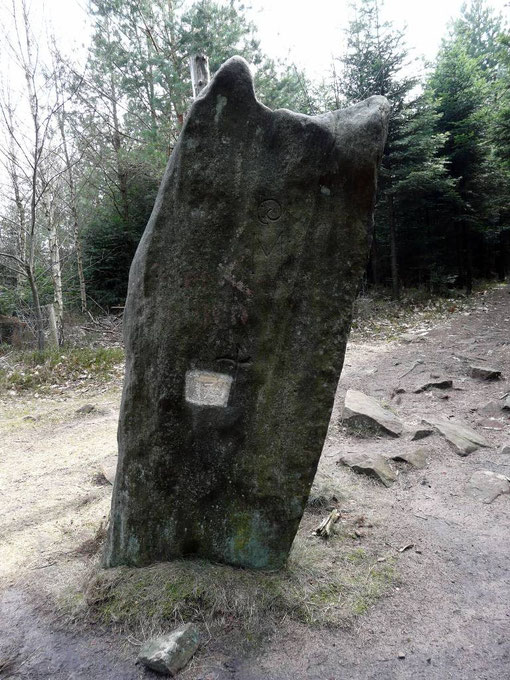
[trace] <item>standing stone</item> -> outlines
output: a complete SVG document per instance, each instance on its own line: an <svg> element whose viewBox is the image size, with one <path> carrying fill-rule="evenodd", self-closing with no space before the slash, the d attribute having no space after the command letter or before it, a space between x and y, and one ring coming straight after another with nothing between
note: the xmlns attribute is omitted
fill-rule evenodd
<svg viewBox="0 0 510 680"><path fill-rule="evenodd" d="M384 147L389 109L386 99L376 96L343 111L312 117L283 110L271 111L256 100L250 71L244 59L230 58L195 101L171 157L151 217L132 264L125 313L126 372L119 427L119 463L113 495L110 530L104 560L105 566L139 565L191 555L253 568L277 568L284 564L304 510L326 433L351 321L351 309L366 262L370 240L377 168Z"/></svg>

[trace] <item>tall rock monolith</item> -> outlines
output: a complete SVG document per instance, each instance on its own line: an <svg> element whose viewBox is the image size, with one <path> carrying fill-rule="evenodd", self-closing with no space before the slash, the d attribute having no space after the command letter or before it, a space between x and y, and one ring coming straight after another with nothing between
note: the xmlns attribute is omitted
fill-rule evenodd
<svg viewBox="0 0 510 680"><path fill-rule="evenodd" d="M385 98L376 96L347 109L313 117L264 107L255 97L251 72L243 59L235 57L226 62L192 106L165 173L154 209L132 264L125 313L126 372L119 427L119 463L113 494L110 528L104 559L105 566L140 565L192 555L251 568L278 568L284 564L302 516L326 434L350 326L352 306L366 262L370 242L377 169L385 141L389 108Z"/></svg>

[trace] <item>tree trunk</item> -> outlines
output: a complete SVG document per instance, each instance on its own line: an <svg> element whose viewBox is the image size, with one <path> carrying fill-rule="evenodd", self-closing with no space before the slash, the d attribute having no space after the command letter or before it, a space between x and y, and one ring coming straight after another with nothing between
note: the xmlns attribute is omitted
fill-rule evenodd
<svg viewBox="0 0 510 680"><path fill-rule="evenodd" d="M46 220L46 224L48 231L48 242L50 254L50 269L53 286L54 310L57 329L58 345L62 345L64 337L63 324L63 295L61 269L60 249L58 233L57 216L55 206L55 197L58 192L59 185L57 185L55 194L50 195L46 193L43 198L42 204ZM43 186L47 186L45 175L46 174L41 167L40 175Z"/></svg>
<svg viewBox="0 0 510 680"><path fill-rule="evenodd" d="M53 304L47 304L46 307L48 315L49 335L51 343L54 347L58 347L61 344L59 340L59 334L56 314L55 312L55 308Z"/></svg>
<svg viewBox="0 0 510 680"><path fill-rule="evenodd" d="M86 285L85 281L83 263L83 258L80 235L79 232L79 224L76 206L74 202L71 209L73 218L73 237L75 249L78 275L79 281L80 293L81 309L82 313L86 313L87 307Z"/></svg>
<svg viewBox="0 0 510 680"><path fill-rule="evenodd" d="M379 283L379 278L378 245L377 241L375 227L374 223L374 229L371 248L370 252L369 265L370 278L373 285L378 287Z"/></svg>
<svg viewBox="0 0 510 680"><path fill-rule="evenodd" d="M49 239L51 266L51 272L54 290L54 310L57 332L58 346L62 345L64 340L63 315L63 297L61 271L60 250L56 224L53 219L49 226Z"/></svg>
<svg viewBox="0 0 510 680"><path fill-rule="evenodd" d="M193 93L193 98L195 99L205 87L208 83L210 79L208 57L202 54L197 54L190 57L190 69Z"/></svg>
<svg viewBox="0 0 510 680"><path fill-rule="evenodd" d="M400 297L400 288L398 270L398 261L396 237L396 227L393 197L390 193L388 198L389 202L390 233L391 270L392 286L392 295L393 299L398 300Z"/></svg>
<svg viewBox="0 0 510 680"><path fill-rule="evenodd" d="M82 314L87 311L86 288L83 266L83 260L80 235L79 230L79 221L77 208L76 189L74 178L73 167L70 159L65 128L65 112L63 106L59 118L59 123L66 166L70 198L70 203L73 227L73 239L76 256L77 270L79 282L81 307Z"/></svg>
<svg viewBox="0 0 510 680"><path fill-rule="evenodd" d="M110 79L111 97L113 125L113 135L112 140L116 158L116 168L118 179L121 198L121 208L120 213L124 223L126 230L129 222L129 206L128 195L127 174L125 170L122 155L122 146L120 124L118 114L115 84L114 85L113 74Z"/></svg>
<svg viewBox="0 0 510 680"><path fill-rule="evenodd" d="M26 273L28 279L32 294L36 319L36 328L38 348L40 350L44 350L45 346L44 324L39 295L33 269L27 264Z"/></svg>
<svg viewBox="0 0 510 680"><path fill-rule="evenodd" d="M464 223L462 231L463 235L463 244L465 268L465 291L468 296L472 294L473 282L472 267L471 236L469 224Z"/></svg>

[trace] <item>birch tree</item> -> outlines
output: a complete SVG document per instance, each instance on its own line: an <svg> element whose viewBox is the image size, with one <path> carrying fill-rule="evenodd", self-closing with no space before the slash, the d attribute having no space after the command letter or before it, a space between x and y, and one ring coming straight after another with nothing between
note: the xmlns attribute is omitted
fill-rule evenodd
<svg viewBox="0 0 510 680"><path fill-rule="evenodd" d="M45 349L44 323L36 265L45 241L50 244L52 271L55 282L60 280L57 270L60 264L56 234L51 226L48 238L43 233L53 209L49 193L62 173L62 168L55 162L56 154L55 149L51 147L56 117L60 105L47 85L52 76L45 72L40 57L38 41L32 29L28 7L26 0L12 1L11 10L12 28L11 37L6 41L7 51L6 56L11 66L11 73L19 74L22 85L17 92L5 92L0 101L0 120L3 128L2 163L8 170L11 198L15 208L4 212L4 219L9 219L17 226L16 249L0 250L0 261L18 277L25 276L31 291L38 347ZM61 299L61 290L55 294Z"/></svg>

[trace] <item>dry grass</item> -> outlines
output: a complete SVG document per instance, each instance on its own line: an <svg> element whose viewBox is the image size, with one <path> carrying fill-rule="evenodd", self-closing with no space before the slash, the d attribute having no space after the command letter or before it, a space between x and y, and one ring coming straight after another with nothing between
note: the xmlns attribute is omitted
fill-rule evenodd
<svg viewBox="0 0 510 680"><path fill-rule="evenodd" d="M384 340L397 340L403 334L410 331L428 330L432 325L456 312L470 309L478 303L489 284L485 284L483 289L468 298L458 291L450 291L445 295L429 295L425 289L405 289L402 293L401 299L397 301L392 300L386 289L372 289L367 293L360 295L355 302L352 329L350 339L355 342L370 340L375 337Z"/></svg>
<svg viewBox="0 0 510 680"><path fill-rule="evenodd" d="M14 652L5 652L0 657L0 676L5 674L9 671L13 670L18 658L18 654Z"/></svg>
<svg viewBox="0 0 510 680"><path fill-rule="evenodd" d="M107 532L107 526L105 522L101 522L93 537L86 540L77 547L76 554L83 555L91 557L99 553L105 541Z"/></svg>
<svg viewBox="0 0 510 680"><path fill-rule="evenodd" d="M5 345L0 345L0 392L10 390L21 391L35 389L48 389L52 387L70 387L83 381L106 382L122 373L124 357L123 349L119 347L80 348L76 347L41 350L15 350Z"/></svg>

